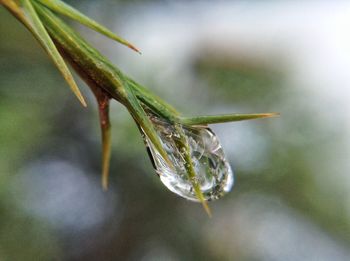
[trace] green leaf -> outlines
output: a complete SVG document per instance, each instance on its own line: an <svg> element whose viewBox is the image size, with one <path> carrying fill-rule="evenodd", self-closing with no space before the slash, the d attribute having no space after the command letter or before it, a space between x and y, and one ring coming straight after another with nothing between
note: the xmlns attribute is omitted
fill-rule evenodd
<svg viewBox="0 0 350 261"><path fill-rule="evenodd" d="M173 164L169 158L167 153L164 149L160 141L157 133L155 130L153 125L145 112L142 107L133 91L126 82L125 86L124 86L128 96L128 102L126 105L131 114L134 118L134 119L142 128L142 129L150 140L156 149L171 168L174 168Z"/></svg>
<svg viewBox="0 0 350 261"><path fill-rule="evenodd" d="M258 113L256 114L230 114L218 115L206 116L186 117L182 117L179 119L180 123L184 124L185 125L205 125L210 124L221 123L239 121L257 119L265 118L276 117L280 115L279 113Z"/></svg>
<svg viewBox="0 0 350 261"><path fill-rule="evenodd" d="M39 3L35 3L36 10L43 21L47 29L58 47L63 50L66 59L75 69L75 65L79 67L84 73L85 77L87 76L117 100L121 102L126 95L119 76L122 73L115 67L94 48L90 45L70 27L59 18L50 9Z"/></svg>
<svg viewBox="0 0 350 261"><path fill-rule="evenodd" d="M120 43L130 48L139 53L141 52L137 49L137 48L127 41L120 37L115 34L97 22L83 14L79 11L67 4L59 0L36 0L39 2L56 12L60 13L72 19L77 21L94 30Z"/></svg>
<svg viewBox="0 0 350 261"><path fill-rule="evenodd" d="M21 0L22 5L27 18L28 19L36 37L50 56L54 62L57 67L60 71L67 82L70 86L73 92L85 108L87 106L85 101L68 68L52 40L41 21L37 14L35 9L32 4L30 0Z"/></svg>
<svg viewBox="0 0 350 261"><path fill-rule="evenodd" d="M185 167L189 178L197 198L201 203L204 209L210 218L212 216L211 211L206 200L205 200L204 196L197 179L196 176L197 175L194 168L191 156L191 154L188 142L186 140L185 135L182 128L178 125L180 124L175 124L176 132L180 135L180 139L177 141L177 145L180 150L184 152L183 157L186 162Z"/></svg>
<svg viewBox="0 0 350 261"><path fill-rule="evenodd" d="M179 115L179 112L174 108L159 97L150 92L149 90L131 79L127 77L126 78L128 84L132 87L134 92L139 100L150 108L156 113L166 119L172 122L176 122Z"/></svg>
<svg viewBox="0 0 350 261"><path fill-rule="evenodd" d="M32 30L31 26L28 21L22 9L19 5L20 4L12 0L0 0L0 4L1 4L6 8L20 21L32 32Z"/></svg>

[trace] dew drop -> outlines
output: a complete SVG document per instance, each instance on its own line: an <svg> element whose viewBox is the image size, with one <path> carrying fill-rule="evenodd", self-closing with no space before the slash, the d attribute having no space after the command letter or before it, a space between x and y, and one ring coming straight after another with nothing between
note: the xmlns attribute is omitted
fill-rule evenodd
<svg viewBox="0 0 350 261"><path fill-rule="evenodd" d="M231 190L234 182L233 173L231 168L225 157L222 147L216 135L208 127L186 126L180 125L176 126L155 115L148 110L146 111L155 128L164 148L173 164L174 168L170 167L158 152L144 133L143 136L146 144L149 150L151 159L158 175L163 184L171 191L187 199L194 201L199 201L195 193L191 180L187 171L184 153L185 148L178 145L184 141L179 141L183 136L189 149L193 167L196 174L195 178L199 185L205 200L214 200L219 198Z"/></svg>

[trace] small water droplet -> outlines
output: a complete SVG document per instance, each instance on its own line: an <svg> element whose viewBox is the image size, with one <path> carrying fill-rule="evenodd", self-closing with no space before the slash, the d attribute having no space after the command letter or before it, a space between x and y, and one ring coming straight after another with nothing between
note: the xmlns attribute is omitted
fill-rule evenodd
<svg viewBox="0 0 350 261"><path fill-rule="evenodd" d="M157 172L163 184L171 191L185 198L195 201L199 201L196 196L191 179L188 174L185 159L186 148L179 145L181 142L181 136L184 137L190 152L193 167L196 174L195 179L198 183L205 199L206 200L214 200L219 198L231 190L234 181L232 169L226 159L220 143L217 137L209 128L201 127L176 126L155 115L146 109L147 114L154 125L163 146L173 164L174 168L170 167L154 147L146 135L143 135L145 142L148 147ZM178 131L183 132L180 136Z"/></svg>

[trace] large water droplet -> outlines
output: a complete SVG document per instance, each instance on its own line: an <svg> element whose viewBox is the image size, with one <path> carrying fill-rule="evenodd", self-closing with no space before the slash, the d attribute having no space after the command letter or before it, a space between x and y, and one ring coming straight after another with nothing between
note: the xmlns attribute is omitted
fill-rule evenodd
<svg viewBox="0 0 350 261"><path fill-rule="evenodd" d="M219 198L231 190L234 181L232 169L226 159L220 143L216 135L208 127L191 127L180 125L176 126L153 114L147 110L150 119L153 123L164 148L173 164L174 168L168 165L167 163L154 147L146 135L144 137L147 146L153 160L154 166L161 180L166 187L173 192L185 198L195 201L199 201L195 193L192 182L186 169L186 163L184 155L184 148L180 144L185 140L189 149L193 167L196 174L195 178L203 194L205 200L214 200Z"/></svg>

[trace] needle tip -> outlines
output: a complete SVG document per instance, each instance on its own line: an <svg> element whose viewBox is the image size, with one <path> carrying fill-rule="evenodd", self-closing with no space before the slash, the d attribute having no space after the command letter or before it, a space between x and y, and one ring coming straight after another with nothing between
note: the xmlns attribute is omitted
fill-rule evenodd
<svg viewBox="0 0 350 261"><path fill-rule="evenodd" d="M265 116L266 118L271 117L278 117L282 114L278 113L274 112L275 113L266 113Z"/></svg>
<svg viewBox="0 0 350 261"><path fill-rule="evenodd" d="M75 93L79 101L82 105L82 106L86 108L87 106L87 104L84 98L81 94L80 91L79 93Z"/></svg>
<svg viewBox="0 0 350 261"><path fill-rule="evenodd" d="M141 55L142 54L140 50L131 44L128 44L128 47L135 51Z"/></svg>
<svg viewBox="0 0 350 261"><path fill-rule="evenodd" d="M207 201L202 201L202 205L204 209L208 215L209 218L212 218L212 214L211 209L210 209L208 204Z"/></svg>
<svg viewBox="0 0 350 261"><path fill-rule="evenodd" d="M102 180L102 185L103 191L108 191L108 182L104 177Z"/></svg>

